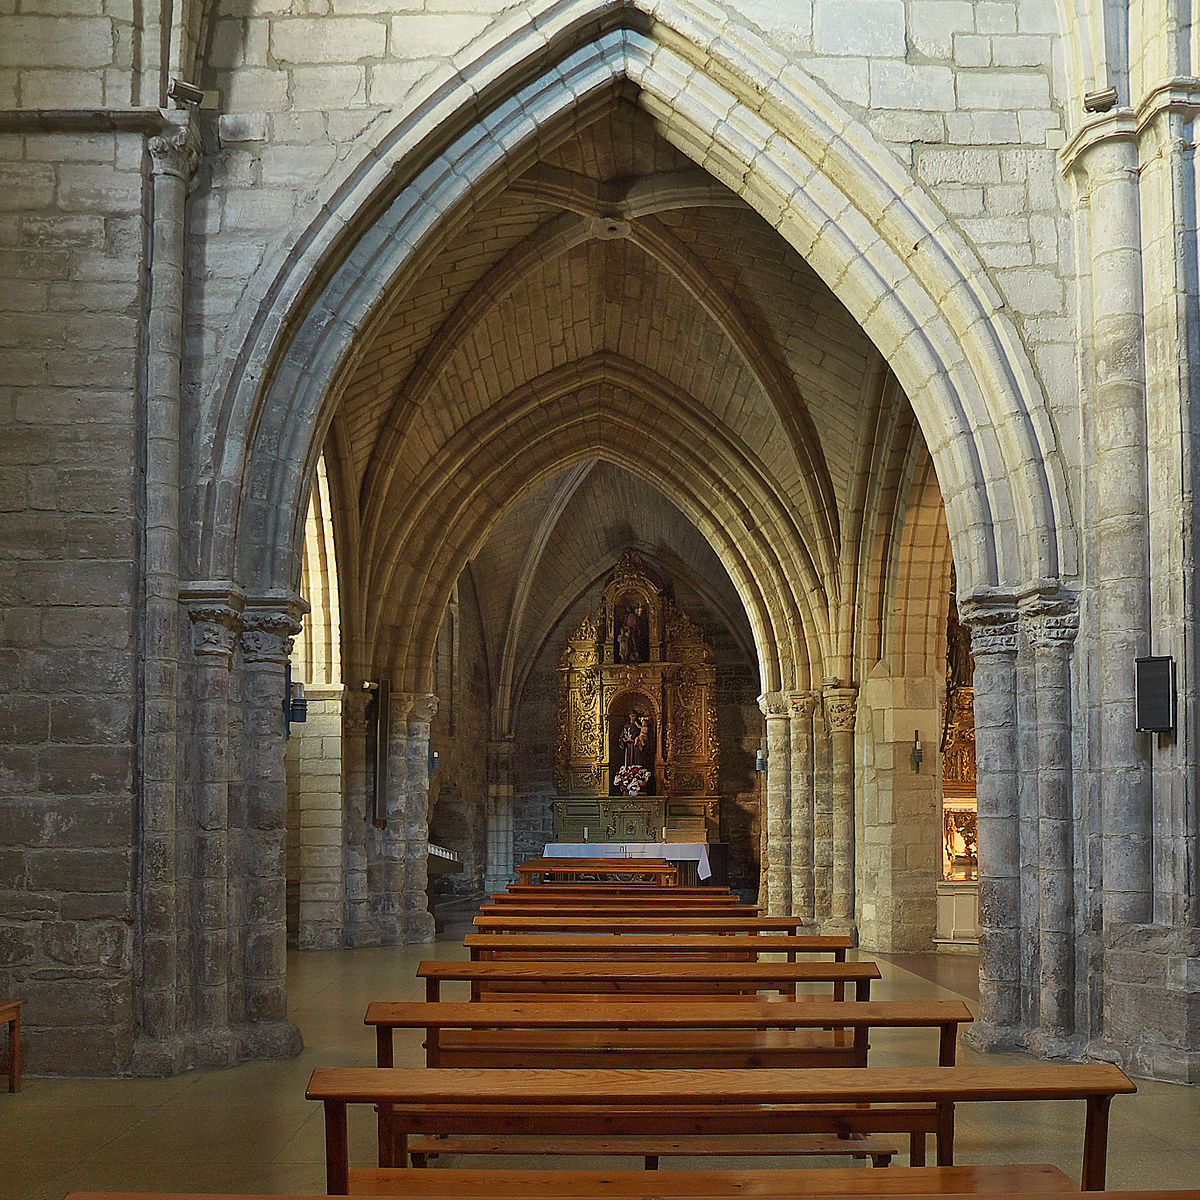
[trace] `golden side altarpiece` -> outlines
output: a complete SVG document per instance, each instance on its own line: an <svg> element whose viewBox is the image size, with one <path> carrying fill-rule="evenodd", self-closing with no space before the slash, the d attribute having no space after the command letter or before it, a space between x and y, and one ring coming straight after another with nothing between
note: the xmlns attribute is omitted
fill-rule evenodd
<svg viewBox="0 0 1200 1200"><path fill-rule="evenodd" d="M664 585L634 551L625 553L605 587L597 610L585 617L566 643L559 665L560 701L554 777L560 798L554 803L555 841L718 841L719 758L713 653L702 632L665 592Z"/></svg>

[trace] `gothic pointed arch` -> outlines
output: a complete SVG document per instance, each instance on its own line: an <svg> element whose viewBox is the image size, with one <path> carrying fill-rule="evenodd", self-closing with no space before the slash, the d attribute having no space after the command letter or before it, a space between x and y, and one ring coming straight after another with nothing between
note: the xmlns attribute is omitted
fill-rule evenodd
<svg viewBox="0 0 1200 1200"><path fill-rule="evenodd" d="M743 57L770 62L770 52L749 27L701 36L714 19L688 3L657 4L651 23L637 6L562 5L552 35L522 27L505 41L505 54L489 53L463 69L463 88L437 90L390 130L367 132L361 154L324 199L320 210L251 284L230 333L242 345L210 400L220 451L212 477L201 481L192 499L201 531L193 550L193 570L201 576L246 578L256 590L286 587L295 579L303 497L339 386L383 299L413 275L478 189L495 187L525 164L518 151L564 111L593 101L617 83L634 88L640 105L662 122L667 136L761 214L830 284L887 360L912 402L942 482L963 588L1012 588L1027 578L1050 578L1073 566L1075 550L1066 492L1044 396L1019 336L975 255L934 201L890 152L863 135L852 146L838 136L850 119L816 82L795 68L753 88L737 66ZM693 71L706 77L704 89L678 86Z"/></svg>

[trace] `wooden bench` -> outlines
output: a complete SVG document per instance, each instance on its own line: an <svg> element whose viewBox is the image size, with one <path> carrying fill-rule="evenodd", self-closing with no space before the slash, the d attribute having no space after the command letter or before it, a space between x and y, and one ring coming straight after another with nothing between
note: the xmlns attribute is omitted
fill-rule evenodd
<svg viewBox="0 0 1200 1200"><path fill-rule="evenodd" d="M724 900L712 901L687 897L680 900L672 900L650 897L602 898L592 901L569 899L541 901L521 896L502 894L495 895L492 903L483 905L481 912L507 915L601 917L654 915L706 917L718 915L752 917L759 915L757 907Z"/></svg>
<svg viewBox="0 0 1200 1200"><path fill-rule="evenodd" d="M865 1001L849 1004L824 999L798 1004L756 1000L715 1002L671 998L659 1004L613 1001L602 1006L573 1004L499 1004L484 1002L372 1002L363 1023L376 1029L378 1067L394 1066L393 1032L397 1029L424 1029L427 1066L529 1066L534 1055L568 1055L574 1051L619 1055L626 1046L632 1058L643 1051L685 1052L695 1062L698 1054L710 1065L733 1065L714 1062L707 1056L725 1052L780 1057L800 1049L814 1060L809 1063L776 1063L772 1065L811 1065L866 1066L870 1030L908 1028L937 1029L939 1066L955 1065L958 1027L973 1020L970 1010L962 1001L904 1002ZM812 1030L812 1041L793 1040L791 1047L783 1034ZM518 1061L507 1063L488 1061L491 1056L511 1052ZM596 1065L634 1065L611 1062L602 1056Z"/></svg>
<svg viewBox="0 0 1200 1200"><path fill-rule="evenodd" d="M552 907L566 910L577 906L589 911L595 907L628 907L635 913L647 907L660 908L667 912L689 908L717 911L747 909L757 912L757 907L743 903L737 895L716 890L712 894L678 893L672 888L664 888L650 892L640 888L615 893L580 888L567 891L557 891L552 886L543 891L514 892L506 891L492 893L489 898L492 905L515 908L526 906Z"/></svg>
<svg viewBox="0 0 1200 1200"><path fill-rule="evenodd" d="M856 1001L869 1000L871 980L882 978L874 962L698 962L657 959L652 961L626 960L573 961L569 960L466 961L426 960L419 964L417 976L426 980L426 1000L440 1001L442 982L469 982L472 1001L513 998L549 1000L552 994L610 999L617 993L627 998L660 999L664 994L743 995L767 990L795 997L799 985L815 983L854 984Z"/></svg>
<svg viewBox="0 0 1200 1200"><path fill-rule="evenodd" d="M20 999L0 999L0 1022L8 1024L8 1061L7 1065L10 1094L19 1091L21 1079L21 1048L20 1011L24 1001Z"/></svg>
<svg viewBox="0 0 1200 1200"><path fill-rule="evenodd" d="M401 1171L373 1168L350 1168L350 1189L354 1195L389 1195L411 1200L463 1200L464 1196L486 1200L511 1200L511 1196L544 1197L548 1200L644 1200L648 1192L644 1171L513 1169L498 1170L443 1168L436 1171ZM950 1200L987 1194L997 1200L1035 1195L1079 1194L1078 1184L1058 1168L1048 1164L999 1165L913 1168L897 1167L870 1175L870 1194L894 1196L940 1195ZM863 1196L863 1172L853 1169L744 1169L674 1170L655 1176L653 1194L689 1200L700 1195L720 1200L739 1197L785 1200L798 1196ZM320 1200L316 1197L177 1193L71 1192L64 1200ZM1199 1191L1107 1192L1108 1200L1200 1200Z"/></svg>
<svg viewBox="0 0 1200 1200"><path fill-rule="evenodd" d="M790 963L800 954L831 954L835 961L843 961L851 939L842 936L746 934L557 934L475 933L464 937L464 945L474 961L505 959L578 959L669 956L673 961L691 959L706 961L751 961L764 953L783 954Z"/></svg>
<svg viewBox="0 0 1200 1200"><path fill-rule="evenodd" d="M1087 1103L1081 1172L1084 1189L1104 1188L1109 1106L1114 1095L1135 1092L1133 1083L1112 1064L1037 1064L998 1066L780 1070L580 1070L569 1068L509 1070L424 1068L317 1068L305 1095L324 1104L328 1192L346 1195L349 1189L347 1110L349 1104L379 1105L388 1115L386 1127L381 1116L380 1166L406 1161L405 1139L412 1134L471 1134L484 1136L587 1137L873 1132L907 1128L908 1108L930 1105L937 1114L938 1166L953 1166L954 1105L972 1101L1083 1100Z"/></svg>
<svg viewBox="0 0 1200 1200"><path fill-rule="evenodd" d="M673 884L677 875L677 867L664 859L634 858L622 859L597 857L593 858L575 857L552 858L540 857L527 860L517 866L518 884L532 884L535 876L541 875L545 882L545 877L551 874L576 877L589 874L641 875L660 884Z"/></svg>
<svg viewBox="0 0 1200 1200"><path fill-rule="evenodd" d="M478 932L499 933L578 933L582 934L667 933L745 934L768 933L798 934L805 924L801 918L746 916L728 914L706 915L659 913L603 915L522 914L493 909L482 911L472 923ZM855 943L849 938L844 938L845 947L850 948Z"/></svg>
<svg viewBox="0 0 1200 1200"><path fill-rule="evenodd" d="M937 1028L939 1065L954 1066L958 1026L973 1019L962 1001L909 1003L816 1001L806 1004L675 999L661 1004L614 1002L606 1005L379 1002L369 1005L364 1023L376 1027L378 1067L394 1066L393 1031L398 1028L424 1028L426 1065L464 1068L593 1067L688 1068L699 1062L714 1067L866 1067L871 1028ZM664 1154L761 1155L800 1153L795 1138L773 1135L723 1137L719 1135L673 1142L662 1139L571 1139L572 1154L638 1154L652 1170ZM561 1146L538 1139L482 1143L469 1135L455 1140L409 1139L408 1151L419 1166L430 1153L562 1154ZM896 1147L860 1134L856 1138L828 1137L802 1147L805 1154L869 1156L875 1166L887 1166ZM907 1130L911 1165L924 1164L926 1134L936 1131L936 1112L928 1105Z"/></svg>
<svg viewBox="0 0 1200 1200"><path fill-rule="evenodd" d="M669 898L696 897L703 899L719 896L735 896L728 888L705 885L661 885L635 882L621 883L598 882L580 883L567 883L550 882L529 884L509 883L505 889L505 894L540 897L581 896L588 898L633 895L661 895Z"/></svg>

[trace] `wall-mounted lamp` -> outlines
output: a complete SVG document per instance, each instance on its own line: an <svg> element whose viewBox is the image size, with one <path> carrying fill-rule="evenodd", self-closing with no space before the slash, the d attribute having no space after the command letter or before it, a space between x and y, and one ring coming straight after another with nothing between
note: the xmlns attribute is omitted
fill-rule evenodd
<svg viewBox="0 0 1200 1200"><path fill-rule="evenodd" d="M919 730L914 730L914 737L911 755L911 762L913 767L914 773L920 773L920 767L923 760L923 753L920 741Z"/></svg>
<svg viewBox="0 0 1200 1200"><path fill-rule="evenodd" d="M290 723L304 723L307 718L307 703L304 693L304 688L302 682L292 682L290 661L285 668L285 684L283 702L282 702L285 738L290 737Z"/></svg>
<svg viewBox="0 0 1200 1200"><path fill-rule="evenodd" d="M430 743L428 757L428 768L430 775L437 769L440 763L440 759L439 752L434 749Z"/></svg>
<svg viewBox="0 0 1200 1200"><path fill-rule="evenodd" d="M767 754L766 750L760 748L756 751L755 762L755 772L765 772L767 768Z"/></svg>

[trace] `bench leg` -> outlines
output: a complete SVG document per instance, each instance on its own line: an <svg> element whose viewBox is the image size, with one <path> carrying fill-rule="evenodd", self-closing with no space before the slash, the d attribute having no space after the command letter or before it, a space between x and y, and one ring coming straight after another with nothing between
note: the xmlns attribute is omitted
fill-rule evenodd
<svg viewBox="0 0 1200 1200"><path fill-rule="evenodd" d="M659 1155L646 1155L644 1158L644 1169L650 1171L655 1171L659 1169Z"/></svg>
<svg viewBox="0 0 1200 1200"><path fill-rule="evenodd" d="M19 1090L21 1074L20 1014L18 1010L9 1022L9 1093L14 1093Z"/></svg>
<svg viewBox="0 0 1200 1200"><path fill-rule="evenodd" d="M937 1107L936 1157L938 1166L953 1166L954 1156L953 1142L954 1138L954 1102L942 1102Z"/></svg>
<svg viewBox="0 0 1200 1200"><path fill-rule="evenodd" d="M890 1166L892 1155L889 1151L876 1154L871 1154L872 1167L886 1167Z"/></svg>
<svg viewBox="0 0 1200 1200"><path fill-rule="evenodd" d="M926 1165L926 1135L922 1132L911 1132L910 1139L909 1166L922 1167Z"/></svg>

